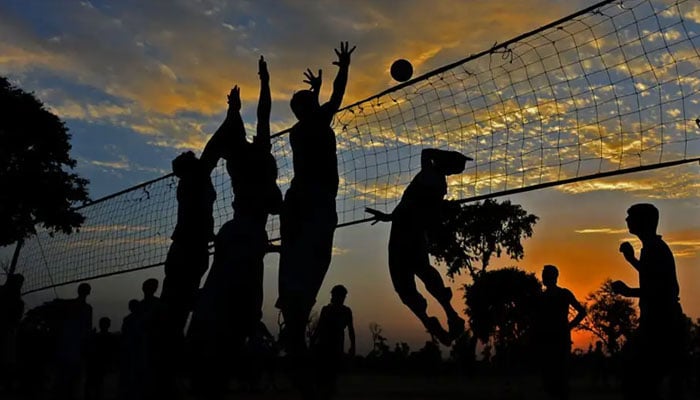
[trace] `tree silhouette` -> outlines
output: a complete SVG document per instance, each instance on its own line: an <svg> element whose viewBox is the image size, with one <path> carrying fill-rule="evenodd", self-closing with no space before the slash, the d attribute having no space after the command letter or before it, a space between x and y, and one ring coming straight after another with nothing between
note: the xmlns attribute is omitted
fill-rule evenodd
<svg viewBox="0 0 700 400"><path fill-rule="evenodd" d="M612 280L607 279L599 289L589 294L586 299L589 304L587 317L576 329L590 332L602 340L610 354L614 354L620 350L624 342L632 333L636 329L638 322L637 312L633 301L620 295L614 293L612 289Z"/></svg>
<svg viewBox="0 0 700 400"><path fill-rule="evenodd" d="M410 355L412 362L420 373L423 375L434 375L438 373L442 362L442 355L439 342L434 339L432 339L425 342L424 346Z"/></svg>
<svg viewBox="0 0 700 400"><path fill-rule="evenodd" d="M450 350L449 358L455 365L460 370L466 371L472 368L476 360L475 348L476 342L476 338L471 335L469 331L467 331L455 340Z"/></svg>
<svg viewBox="0 0 700 400"><path fill-rule="evenodd" d="M488 199L483 202L461 206L447 202L443 212L443 220L439 227L431 232L429 240L429 251L437 260L446 264L448 268L448 276L452 277L467 268L473 280L488 267L491 258L494 254L499 258L504 251L512 260L519 260L523 258L524 252L520 239L533 236L533 227L539 217L528 213L519 205L506 201L499 203L493 199ZM481 269L474 265L477 261L481 263Z"/></svg>
<svg viewBox="0 0 700 400"><path fill-rule="evenodd" d="M478 274L473 283L464 285L464 299L471 329L475 337L483 343L493 342L495 351L501 357L517 358L525 348L528 338L531 333L536 315L537 304L541 290L541 283L533 273L528 273L515 267L509 267L492 271L488 271Z"/></svg>
<svg viewBox="0 0 700 400"><path fill-rule="evenodd" d="M410 347L407 342L396 342L395 345L393 352L393 357L398 361L403 361L407 360L411 352Z"/></svg>
<svg viewBox="0 0 700 400"><path fill-rule="evenodd" d="M82 224L84 217L72 207L77 203L88 201L87 187L88 181L75 174L66 171L75 167L76 161L69 156L70 149L68 129L58 117L47 110L34 95L12 85L5 77L0 77L0 108L2 112L0 119L0 227L0 247L17 242L19 248L25 239L36 233L35 225L40 224L51 232L70 233Z"/></svg>
<svg viewBox="0 0 700 400"><path fill-rule="evenodd" d="M372 337L373 347L367 357L369 358L380 359L387 356L390 351L390 349L387 343L387 338L382 335L382 330L381 325L375 322L371 322L369 325L369 329Z"/></svg>

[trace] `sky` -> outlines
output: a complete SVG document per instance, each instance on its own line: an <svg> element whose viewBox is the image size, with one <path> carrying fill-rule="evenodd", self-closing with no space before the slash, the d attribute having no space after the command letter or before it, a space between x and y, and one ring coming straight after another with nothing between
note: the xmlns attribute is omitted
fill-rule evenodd
<svg viewBox="0 0 700 400"><path fill-rule="evenodd" d="M287 102L294 91L305 88L303 70L323 68L325 81L322 97L327 98L335 68L333 49L346 40L355 45L344 106L396 85L388 72L392 61L402 57L412 62L416 76L483 50L590 5L591 1L524 0L517 2L497 0L463 2L443 1L257 1L35 1L5 0L0 3L0 74L34 94L66 122L72 136L72 155L78 163L75 171L90 180L90 197L95 199L171 172L170 161L183 150L199 151L225 115L226 95L233 84L240 85L247 131L253 134L258 87L256 64L260 54L267 59L271 75L273 132L285 129L294 122ZM560 270L560 285L571 289L581 301L607 278L622 279L634 286L637 277L617 250L622 241L631 240L639 252L640 245L625 231L625 209L637 202L652 202L662 211L659 231L675 253L683 309L690 317L700 318L700 167L697 163L555 187L504 197L540 217L532 238L525 240L524 260L495 259L491 268L515 265L538 274L544 264L556 264ZM350 289L347 304L353 309L360 352L369 350L369 323L379 322L390 342L403 341L418 349L429 337L394 292L388 274L386 250L389 226L361 224L336 231L334 259L316 304L326 304L331 287L340 282ZM162 278L162 268L154 269L92 281L95 316L109 315L118 329L129 299L139 297L140 282L149 277ZM273 305L276 295L277 254L266 256L264 320L274 329L278 317ZM508 89L497 88L506 115L517 115L524 126L531 104L508 103ZM30 306L56 295L70 298L76 289L71 285L27 296ZM471 280L463 274L445 282L453 288L455 308L463 310L460 287ZM619 144L601 151L605 162L624 164L628 159L607 156L626 146ZM700 5L683 10L689 22L700 23ZM637 71L636 91L655 96L645 85L644 71ZM353 151L370 155L368 142L339 141L340 145L358 145ZM569 112L584 121L586 107L573 101ZM378 126L369 125L374 143L387 142ZM697 82L684 82L681 91L699 93ZM462 149L469 154L481 154L478 140ZM586 348L590 338L577 334L575 345ZM463 184L447 195L458 199L468 185ZM599 88L596 100L617 88ZM497 123L480 129L492 133L500 129ZM432 301L428 311L445 318ZM468 106L479 109L479 104L458 104L456 113ZM485 102L489 102L488 89L478 88ZM546 106L537 105L539 115L548 113ZM700 155L696 141L689 154ZM677 108L663 110L674 117ZM395 195L403 188L394 181ZM673 30L664 36L673 39ZM520 98L516 88L512 98ZM522 58L533 56L523 51Z"/></svg>

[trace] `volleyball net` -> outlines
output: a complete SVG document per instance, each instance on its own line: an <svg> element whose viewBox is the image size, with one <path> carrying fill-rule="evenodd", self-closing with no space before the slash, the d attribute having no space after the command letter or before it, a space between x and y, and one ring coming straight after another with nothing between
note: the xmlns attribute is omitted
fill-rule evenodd
<svg viewBox="0 0 700 400"><path fill-rule="evenodd" d="M449 197L469 201L700 160L700 3L693 1L618 0L601 2L567 17L420 76L339 110L333 123L336 134L340 185L337 204L340 227L366 221L365 207L391 211L420 165L420 151L429 147L459 151L475 160L468 162L465 173L449 177ZM177 217L176 177L167 175L95 201L79 209L86 219L79 232L68 235L41 231L21 249L18 271L24 273L27 291L163 265ZM222 163L211 174L217 193L214 215L217 228L232 217L230 180ZM273 153L278 163L280 188L285 191L293 175L291 151L286 130L273 135ZM279 218L273 217L267 225L270 238L279 238Z"/></svg>

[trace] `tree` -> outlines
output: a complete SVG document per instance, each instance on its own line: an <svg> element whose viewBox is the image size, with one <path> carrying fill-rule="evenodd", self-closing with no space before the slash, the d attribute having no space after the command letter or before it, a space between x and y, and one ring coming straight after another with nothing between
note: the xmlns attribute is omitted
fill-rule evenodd
<svg viewBox="0 0 700 400"><path fill-rule="evenodd" d="M373 347L368 356L368 358L380 359L386 356L390 351L390 349L387 343L387 338L382 335L382 330L381 325L375 322L370 322L369 327L373 343Z"/></svg>
<svg viewBox="0 0 700 400"><path fill-rule="evenodd" d="M506 201L499 203L491 198L484 201L462 206L456 205L446 206L444 210L444 217L440 226L431 232L429 240L429 251L437 260L446 264L448 268L448 276L452 277L466 268L474 280L479 273L486 270L493 255L499 258L504 251L511 259L518 260L523 259L524 253L521 238L531 237L533 233L533 227L539 218L535 215L529 214L519 205ZM475 265L476 261L481 263L480 270Z"/></svg>
<svg viewBox="0 0 700 400"><path fill-rule="evenodd" d="M449 357L456 367L464 371L471 369L474 365L476 358L475 350L476 344L476 339L471 335L469 331L466 331L455 340L451 348Z"/></svg>
<svg viewBox="0 0 700 400"><path fill-rule="evenodd" d="M0 77L0 170L0 247L17 243L11 270L16 262L17 251L25 239L36 233L36 225L40 224L51 233L57 232L70 233L82 224L84 217L72 207L77 203L89 200L86 186L88 181L69 171L75 167L76 161L69 156L70 149L68 129L58 117L47 110L34 95L12 85L5 77Z"/></svg>
<svg viewBox="0 0 700 400"><path fill-rule="evenodd" d="M434 375L439 373L442 362L442 356L439 343L434 338L425 342L424 346L420 349L410 354L410 358L417 371L424 375Z"/></svg>
<svg viewBox="0 0 700 400"><path fill-rule="evenodd" d="M495 351L502 357L516 357L524 350L535 321L539 297L541 293L541 283L533 273L528 273L515 267L510 267L481 273L475 278L473 283L464 285L464 299L471 329L475 337L483 343L493 342Z"/></svg>
<svg viewBox="0 0 700 400"><path fill-rule="evenodd" d="M602 340L610 354L614 354L621 349L624 342L636 329L638 322L637 312L633 301L614 293L612 289L612 280L607 279L599 289L589 294L586 299L589 304L588 309L588 317L575 329L589 331Z"/></svg>

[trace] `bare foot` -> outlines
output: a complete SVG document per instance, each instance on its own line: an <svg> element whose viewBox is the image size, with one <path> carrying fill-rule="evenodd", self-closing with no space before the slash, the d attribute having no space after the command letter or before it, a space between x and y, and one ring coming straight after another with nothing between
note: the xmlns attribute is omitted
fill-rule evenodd
<svg viewBox="0 0 700 400"><path fill-rule="evenodd" d="M442 327L439 321L436 317L429 317L425 325L429 333L434 337L441 343L446 346L450 346L452 343L452 338L450 334Z"/></svg>

